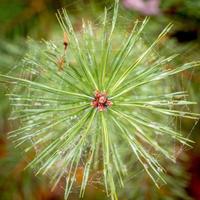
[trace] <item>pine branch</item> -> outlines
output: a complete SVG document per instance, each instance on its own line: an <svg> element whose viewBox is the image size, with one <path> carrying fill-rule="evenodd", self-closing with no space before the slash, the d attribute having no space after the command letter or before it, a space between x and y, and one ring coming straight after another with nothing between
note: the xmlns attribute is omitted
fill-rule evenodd
<svg viewBox="0 0 200 200"><path fill-rule="evenodd" d="M9 135L16 146L22 146L26 152L37 148L36 157L27 166L37 169L37 174L43 174L52 173L51 180L54 189L62 177L66 177L65 200L69 197L71 190L76 182L76 178L79 168L83 168L82 181L80 188L80 195L82 199L86 187L91 177L91 173L97 170L102 172L106 194L113 200L118 200L118 188L124 186L124 181L130 172L130 163L140 163L154 183L159 187L158 179L165 183L165 171L160 162L160 157L176 162L176 156L172 154L170 144L175 141L183 145L191 146L192 141L184 136L171 124L167 125L166 121L176 118L186 118L198 120L200 115L196 113L192 113L184 110L184 106L188 106L196 103L186 99L187 95L184 91L175 92L170 89L173 83L169 78L186 70L200 66L200 61L185 64L168 69L167 65L178 55L173 55L169 57L159 57L154 53L155 47L170 29L171 25L167 26L150 46L146 47L142 42L142 33L149 19L144 20L141 24L137 21L128 37L124 40L124 36L120 35L121 41L126 41L116 48L114 44L118 30L118 1L115 2L111 25L108 20L107 10L105 10L105 16L100 28L95 29L91 22L83 22L81 34L75 32L69 17L64 9L57 14L58 20L65 34L64 47L47 41L42 44L33 46L22 62L22 74L18 76L6 75L0 75L1 82L8 82L14 85L12 91L8 94L13 108L11 119L19 119L21 123L19 129L12 131ZM165 80L165 87L160 83ZM123 152L125 146L127 151Z"/></svg>

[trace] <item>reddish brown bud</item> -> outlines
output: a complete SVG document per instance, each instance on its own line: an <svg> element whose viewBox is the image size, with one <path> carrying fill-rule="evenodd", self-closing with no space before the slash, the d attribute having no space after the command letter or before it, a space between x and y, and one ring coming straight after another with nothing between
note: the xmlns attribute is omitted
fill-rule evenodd
<svg viewBox="0 0 200 200"><path fill-rule="evenodd" d="M108 99L106 103L107 105L108 106L112 106L114 104L109 100Z"/></svg>
<svg viewBox="0 0 200 200"><path fill-rule="evenodd" d="M64 67L65 61L63 57L62 57L57 61L58 69L59 71L64 70Z"/></svg>
<svg viewBox="0 0 200 200"><path fill-rule="evenodd" d="M107 97L105 96L100 96L99 99L99 103L103 104L107 101Z"/></svg>
<svg viewBox="0 0 200 200"><path fill-rule="evenodd" d="M113 106L112 105L113 103L109 100L108 99L107 94L105 92L101 92L97 91L95 92L95 96L91 103L92 107L97 108L99 112L100 111L105 111L107 107Z"/></svg>
<svg viewBox="0 0 200 200"><path fill-rule="evenodd" d="M64 43L63 41L64 46L64 50L66 50L68 45L68 39L67 34L68 33L64 32Z"/></svg>

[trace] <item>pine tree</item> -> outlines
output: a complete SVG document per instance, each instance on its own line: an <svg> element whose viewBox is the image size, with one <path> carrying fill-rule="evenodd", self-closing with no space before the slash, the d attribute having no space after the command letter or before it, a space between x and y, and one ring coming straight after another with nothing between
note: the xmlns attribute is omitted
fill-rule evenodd
<svg viewBox="0 0 200 200"><path fill-rule="evenodd" d="M199 66L199 61L187 63L179 66L169 65L177 55L173 55L169 57L160 57L156 52L156 47L171 28L171 23L162 31L150 46L145 45L142 39L142 33L149 19L147 17L143 22L136 21L131 33L124 35L118 35L118 10L119 4L116 0L111 23L109 20L106 8L105 13L101 26L96 27L90 22L83 22L81 33L76 33L65 9L57 13L58 20L64 33L64 44L57 44L51 41L45 41L39 44L32 42L31 48L20 66L22 72L20 76L0 75L2 81L8 81L14 85L9 97L13 108L12 119L20 121L20 127L9 134L16 146L21 146L27 152L35 150L35 158L27 165L37 170L37 174L50 174L54 189L61 179L65 176L65 199L67 199L74 185L77 181L77 172L82 171L80 195L82 198L88 182L98 171L102 178L107 196L114 200L118 199L119 188L124 187L125 179L138 170L144 169L156 186L166 182L165 175L165 169L160 162L165 158L176 163L176 155L173 148L173 143L178 142L182 145L191 147L192 141L180 133L171 121L175 118L187 118L195 120L199 119L199 114L189 112L185 108L196 103L186 99L188 94L184 91L173 91L173 76L184 71Z"/></svg>

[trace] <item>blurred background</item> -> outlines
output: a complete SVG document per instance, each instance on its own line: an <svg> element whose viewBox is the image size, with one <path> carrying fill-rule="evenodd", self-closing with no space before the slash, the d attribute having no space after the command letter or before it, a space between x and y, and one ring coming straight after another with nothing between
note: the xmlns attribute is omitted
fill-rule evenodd
<svg viewBox="0 0 200 200"><path fill-rule="evenodd" d="M35 40L50 39L48 40L58 39L62 40L62 32L57 22L55 15L56 11L61 8L66 8L70 16L77 31L81 28L82 18L89 19L98 25L97 17L101 17L104 7L112 8L113 0L8 0L0 0L0 73L4 74L10 72L19 62L28 49L27 39L31 38ZM171 21L175 26L162 42L163 50L166 55L177 53L181 55L176 59L177 64L200 59L200 0L120 0L121 10L119 18L123 24L124 20L127 27L121 26L129 31L128 23L133 24L136 19L142 19L146 16L151 16L150 22L145 31L144 38L149 44L165 26ZM28 160L30 160L32 155L25 157L18 149L14 148L12 143L6 138L6 134L13 129L9 121L10 106L6 94L9 86L0 82L0 200L62 200L64 191L62 183L52 193L48 184L48 177L35 177L31 170L24 170ZM167 179L169 184L156 189L147 176L143 174L129 182L119 197L120 200L130 199L131 200L154 200L159 199L174 200L191 199L200 200L200 123L187 120L183 120L181 124L183 131L195 141L194 148L183 153L179 157L177 163L172 165L166 162L168 175ZM198 103L190 109L195 112L200 113L200 72L194 69L193 73L185 72L182 75L182 84L188 91L191 99ZM84 199L89 200L102 200L107 199L102 187L96 187L94 183L90 183L87 189ZM75 187L70 198L74 200L78 199L78 193ZM77 175L77 187L81 180L82 170Z"/></svg>

